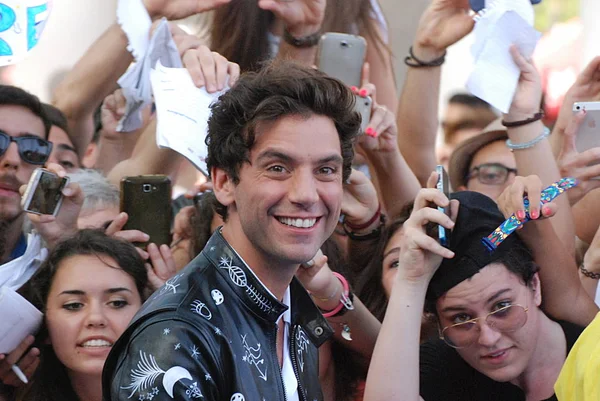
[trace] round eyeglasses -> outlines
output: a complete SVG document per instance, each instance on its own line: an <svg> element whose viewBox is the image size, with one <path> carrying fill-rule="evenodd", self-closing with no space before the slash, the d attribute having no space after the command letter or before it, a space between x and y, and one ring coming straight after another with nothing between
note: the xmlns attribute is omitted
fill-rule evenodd
<svg viewBox="0 0 600 401"><path fill-rule="evenodd" d="M510 173L516 174L518 170L511 168L499 163L485 163L471 169L466 178L467 181L476 177L480 183L488 185L502 185L507 182Z"/></svg>
<svg viewBox="0 0 600 401"><path fill-rule="evenodd" d="M440 331L440 338L444 340L448 345L454 348L465 348L477 341L480 335L480 326L476 323L481 319L485 320L485 324L497 332L513 332L523 327L527 320L527 314L528 308L518 304L512 304L491 312L484 317L476 318L445 327Z"/></svg>

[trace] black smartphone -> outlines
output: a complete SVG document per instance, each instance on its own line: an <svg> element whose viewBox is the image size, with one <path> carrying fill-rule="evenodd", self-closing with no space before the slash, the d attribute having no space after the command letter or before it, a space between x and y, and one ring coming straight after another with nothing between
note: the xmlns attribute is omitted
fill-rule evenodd
<svg viewBox="0 0 600 401"><path fill-rule="evenodd" d="M445 169L442 165L437 165L436 170L438 177L436 188L440 191L444 193L449 200L450 198L450 191L448 175ZM448 229L438 224L438 240L441 245L448 247L450 242L451 231ZM439 207L438 205L438 210L443 212L450 217L450 205L447 207Z"/></svg>
<svg viewBox="0 0 600 401"><path fill-rule="evenodd" d="M145 243L138 243L134 245L145 248L149 242L159 245L165 244L169 245L171 241L172 210L171 199L171 182L168 176L162 175L143 175L126 177L121 180L120 190L121 188L120 211L128 213L128 220L123 230L139 230L149 235L150 239Z"/></svg>
<svg viewBox="0 0 600 401"><path fill-rule="evenodd" d="M62 190L68 185L69 181L68 177L62 178L48 170L41 168L37 168L34 172L31 177L25 192L22 198L22 206L25 211L36 214L45 215L51 215L56 216L59 210L63 200Z"/></svg>

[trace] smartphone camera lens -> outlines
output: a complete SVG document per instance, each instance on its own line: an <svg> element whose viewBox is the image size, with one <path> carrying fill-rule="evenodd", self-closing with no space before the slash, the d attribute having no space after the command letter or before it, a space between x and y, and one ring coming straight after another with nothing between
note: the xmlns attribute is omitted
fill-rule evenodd
<svg viewBox="0 0 600 401"><path fill-rule="evenodd" d="M142 188L144 193L145 192L148 193L152 191L152 186L149 184L143 184Z"/></svg>
<svg viewBox="0 0 600 401"><path fill-rule="evenodd" d="M581 108L582 107L578 105L577 107L576 105L576 110L580 110Z"/></svg>
<svg viewBox="0 0 600 401"><path fill-rule="evenodd" d="M342 40L340 43L341 47L347 48L348 46L349 48L349 44L346 40Z"/></svg>

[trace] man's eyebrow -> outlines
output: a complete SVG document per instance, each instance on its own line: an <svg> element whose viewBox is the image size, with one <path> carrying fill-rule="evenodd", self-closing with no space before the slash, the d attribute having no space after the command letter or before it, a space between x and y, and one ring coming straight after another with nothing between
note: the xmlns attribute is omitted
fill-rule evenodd
<svg viewBox="0 0 600 401"><path fill-rule="evenodd" d="M334 163L343 164L343 159L340 155L334 154L336 155L332 155L324 157L318 160L318 164L324 164L334 162Z"/></svg>
<svg viewBox="0 0 600 401"><path fill-rule="evenodd" d="M276 150L268 149L258 155L257 160L257 161L261 161L267 159L278 159L284 161L289 162L293 161L293 158L289 155L282 152Z"/></svg>

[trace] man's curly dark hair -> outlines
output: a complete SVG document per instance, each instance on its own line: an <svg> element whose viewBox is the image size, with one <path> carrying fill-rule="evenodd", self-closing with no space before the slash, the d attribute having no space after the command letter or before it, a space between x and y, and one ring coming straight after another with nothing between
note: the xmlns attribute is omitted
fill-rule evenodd
<svg viewBox="0 0 600 401"><path fill-rule="evenodd" d="M207 169L218 168L224 170L235 183L239 182L239 170L244 163L249 161L249 153L254 143L259 122L272 122L287 116L297 116L308 118L312 115L321 115L331 118L338 132L341 145L341 154L343 158L343 178L345 182L350 175L352 159L354 155L353 142L358 133L361 120L360 115L354 111L355 97L343 83L316 70L290 62L273 62L257 72L243 74L233 87L211 106L212 114L208 122L208 134L206 142L208 148ZM217 204L217 211L225 220L228 212L223 205Z"/></svg>

